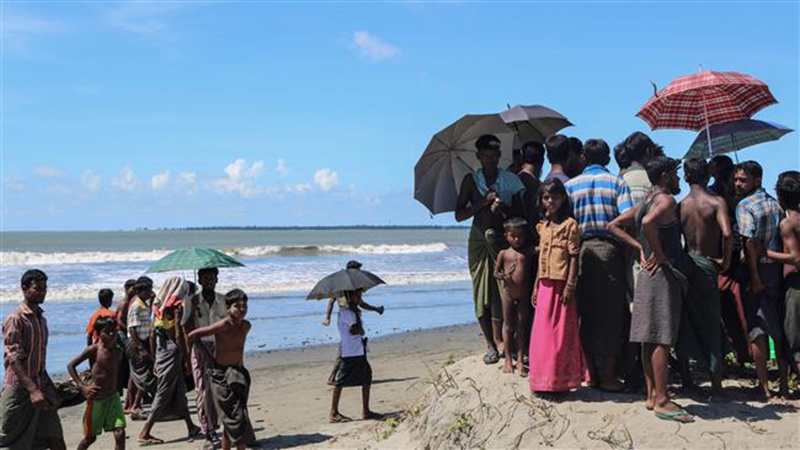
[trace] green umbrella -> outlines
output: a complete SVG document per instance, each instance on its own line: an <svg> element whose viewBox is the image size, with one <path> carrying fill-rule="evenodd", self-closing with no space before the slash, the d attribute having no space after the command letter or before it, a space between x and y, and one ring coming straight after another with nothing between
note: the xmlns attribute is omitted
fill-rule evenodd
<svg viewBox="0 0 800 450"><path fill-rule="evenodd" d="M215 249L209 248L198 248L183 249L177 250L163 257L147 269L146 273L161 272L165 272L179 270L196 270L208 268L237 267L244 267L244 265L232 257Z"/></svg>

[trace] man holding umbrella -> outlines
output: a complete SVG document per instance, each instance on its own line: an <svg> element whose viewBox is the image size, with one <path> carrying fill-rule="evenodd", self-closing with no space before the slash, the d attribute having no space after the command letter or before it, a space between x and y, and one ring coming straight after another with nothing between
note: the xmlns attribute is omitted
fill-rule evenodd
<svg viewBox="0 0 800 450"><path fill-rule="evenodd" d="M475 144L481 168L474 173L464 176L459 193L455 213L456 220L460 222L473 217L469 238L468 256L476 314L487 345L487 352L483 359L486 364L498 363L502 349L502 308L498 283L493 277L495 260L498 252L503 246L502 236L503 222L509 212L513 195L523 190L524 186L516 175L498 168L501 142L496 136L488 134L478 138Z"/></svg>

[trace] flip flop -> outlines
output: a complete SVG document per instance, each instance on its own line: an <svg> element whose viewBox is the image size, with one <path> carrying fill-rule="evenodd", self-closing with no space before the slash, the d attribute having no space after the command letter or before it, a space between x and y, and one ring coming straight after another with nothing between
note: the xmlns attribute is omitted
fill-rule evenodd
<svg viewBox="0 0 800 450"><path fill-rule="evenodd" d="M485 354L483 358L483 362L488 365L493 364L495 364L499 362L500 357L497 351L496 350L492 350L492 351Z"/></svg>
<svg viewBox="0 0 800 450"><path fill-rule="evenodd" d="M681 408L680 410L674 412L668 413L655 411L655 415L660 419L682 423L691 423L695 421L693 417L686 410ZM682 416L690 417L688 419L678 419Z"/></svg>
<svg viewBox="0 0 800 450"><path fill-rule="evenodd" d="M164 444L164 440L153 437L150 437L152 438L141 439L141 438L136 440L140 446L144 446L157 445Z"/></svg>

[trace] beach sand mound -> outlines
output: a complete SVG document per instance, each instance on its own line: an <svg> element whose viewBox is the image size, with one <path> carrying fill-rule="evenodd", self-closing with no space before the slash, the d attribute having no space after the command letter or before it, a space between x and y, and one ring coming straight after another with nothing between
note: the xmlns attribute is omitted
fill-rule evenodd
<svg viewBox="0 0 800 450"><path fill-rule="evenodd" d="M421 449L480 448L610 448L617 449L640 448L797 448L800 441L800 414L780 404L750 403L736 400L711 404L701 397L689 398L679 391L678 402L696 417L696 423L686 424L661 420L644 408L641 395L605 393L586 388L571 393L563 402L554 403L530 396L527 378L501 373L499 365L487 366L477 357L469 357L453 364L447 365L426 381L429 385L426 391L401 414L380 422L361 422L361 426L350 428L318 446L340 448L417 448ZM728 381L726 388L734 398L741 398L742 381Z"/></svg>

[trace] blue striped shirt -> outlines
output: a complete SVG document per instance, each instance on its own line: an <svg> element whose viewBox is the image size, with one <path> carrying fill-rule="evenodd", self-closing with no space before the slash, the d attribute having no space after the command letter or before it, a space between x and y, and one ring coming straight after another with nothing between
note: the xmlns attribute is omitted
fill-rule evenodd
<svg viewBox="0 0 800 450"><path fill-rule="evenodd" d="M595 236L612 237L611 233L605 228L615 218L633 206L630 189L626 182L620 177L611 173L603 166L595 164L587 167L582 174L568 181L566 187L572 203L573 212L584 237Z"/></svg>
<svg viewBox="0 0 800 450"><path fill-rule="evenodd" d="M779 224L784 214L777 201L773 198L762 188L758 188L750 195L740 201L736 208L736 225L742 237L755 239L766 249L780 251L782 247L779 230ZM771 259L764 256L759 258L759 263L776 263Z"/></svg>

